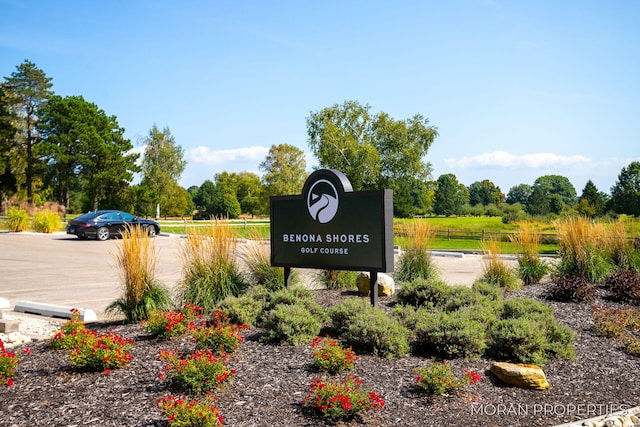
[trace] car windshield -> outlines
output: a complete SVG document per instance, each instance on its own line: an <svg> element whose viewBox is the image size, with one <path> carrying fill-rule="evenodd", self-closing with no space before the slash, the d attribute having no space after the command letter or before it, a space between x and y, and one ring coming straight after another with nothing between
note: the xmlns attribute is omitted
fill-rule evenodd
<svg viewBox="0 0 640 427"><path fill-rule="evenodd" d="M97 216L96 212L89 212L75 218L76 221L88 221L93 219Z"/></svg>
<svg viewBox="0 0 640 427"><path fill-rule="evenodd" d="M132 222L135 218L135 216L131 214L125 212L121 212L120 215L123 220L127 222Z"/></svg>

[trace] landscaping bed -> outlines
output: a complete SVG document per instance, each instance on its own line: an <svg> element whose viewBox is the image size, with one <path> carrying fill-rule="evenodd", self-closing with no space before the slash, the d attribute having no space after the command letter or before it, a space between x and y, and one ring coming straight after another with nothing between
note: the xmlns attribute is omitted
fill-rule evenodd
<svg viewBox="0 0 640 427"><path fill-rule="evenodd" d="M404 426L440 426L463 425L486 426L551 426L633 407L640 404L640 358L626 354L620 343L597 335L591 317L591 305L548 301L540 298L545 285L535 285L516 292L506 293L505 298L522 296L540 300L553 307L556 318L576 332L576 359L571 361L552 359L543 367L551 387L545 391L525 390L501 384L487 372L492 361L487 359L468 361L451 359L452 370L461 377L464 369L471 369L482 373L481 381L442 396L431 397L421 394L415 386L414 368L429 363L429 358L413 355L387 359L361 353L354 369L347 374L338 374L337 378L352 375L362 380L368 389L383 396L385 405L381 412L367 412L349 422L338 421L335 425ZM118 426L164 426L166 422L156 405L159 398L176 393L167 382L159 379L163 363L157 359L160 350L175 349L191 350L194 346L189 336L164 340L152 339L139 324L100 323L88 325L91 329L114 333L134 341L129 364L106 375L102 373L79 373L73 370L65 351L49 349L47 342L31 343L31 355L24 356L12 386L0 388L0 426L60 426L83 425ZM325 422L301 404L312 381L317 377L331 378L314 370L311 346L278 346L259 342L261 329L250 329L243 332L246 339L230 359L229 366L238 373L225 389L213 392L226 426L321 426ZM316 299L324 307L335 305L344 298L354 295L354 291L317 290ZM395 297L381 298L380 307L388 311L395 303ZM613 305L599 294L597 302Z"/></svg>

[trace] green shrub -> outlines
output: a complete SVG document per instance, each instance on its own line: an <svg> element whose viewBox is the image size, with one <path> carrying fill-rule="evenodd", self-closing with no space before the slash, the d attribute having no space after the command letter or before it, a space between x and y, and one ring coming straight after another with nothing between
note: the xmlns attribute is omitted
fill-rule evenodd
<svg viewBox="0 0 640 427"><path fill-rule="evenodd" d="M16 207L10 207L7 211L7 224L10 231L17 232L21 232L26 230L28 226L29 220L29 215L27 211Z"/></svg>
<svg viewBox="0 0 640 427"><path fill-rule="evenodd" d="M430 279L418 278L410 282L402 283L401 289L397 292L397 299L400 304L409 305L416 307L420 307L433 308L442 306L445 303L451 292L451 287L443 281L439 279Z"/></svg>
<svg viewBox="0 0 640 427"><path fill-rule="evenodd" d="M441 308L445 311L452 312L457 310L463 307L475 305L482 305L485 301L489 302L491 300L471 288L464 286L452 286Z"/></svg>
<svg viewBox="0 0 640 427"><path fill-rule="evenodd" d="M298 304L289 305L285 304L279 304L266 314L262 326L268 331L259 339L264 342L276 343L283 345L301 345L311 343L315 337L319 335L322 325L322 321L320 320L304 307Z"/></svg>
<svg viewBox="0 0 640 427"><path fill-rule="evenodd" d="M542 366L548 361L547 348L547 343L544 331L536 320L531 318L506 318L498 321L489 331L489 339L491 343L491 353L498 358L510 360L514 359L519 362L526 363L531 363Z"/></svg>
<svg viewBox="0 0 640 427"><path fill-rule="evenodd" d="M550 270L550 268L548 264L538 256L534 257L530 257L525 255L518 255L518 275L525 285L530 285L539 283Z"/></svg>
<svg viewBox="0 0 640 427"><path fill-rule="evenodd" d="M430 315L430 311L427 309L422 307L415 309L414 306L397 304L391 311L391 316L399 322L399 323L410 331L415 331L417 325L426 317Z"/></svg>
<svg viewBox="0 0 640 427"><path fill-rule="evenodd" d="M291 287L279 290L271 294L265 305L264 313L267 313L278 305L299 305L303 307L322 322L326 317L325 310L316 302L315 293L309 289L301 286L291 286Z"/></svg>
<svg viewBox="0 0 640 427"><path fill-rule="evenodd" d="M251 328L257 325L257 321L263 310L264 303L247 295L243 295L238 297L230 296L218 303L217 308L228 316L230 322L238 324L245 324Z"/></svg>
<svg viewBox="0 0 640 427"><path fill-rule="evenodd" d="M469 311L458 311L452 313L440 312L432 314L416 326L416 344L421 348L446 358L456 358L461 357L471 359L477 359L482 355L486 347L485 338L485 325L471 317Z"/></svg>
<svg viewBox="0 0 640 427"><path fill-rule="evenodd" d="M32 223L32 229L35 231L45 233L52 233L61 229L62 225L62 221L57 213L49 210L44 210L36 213L33 218Z"/></svg>
<svg viewBox="0 0 640 427"><path fill-rule="evenodd" d="M512 318L533 317L540 319L553 319L553 310L551 307L547 306L542 303L529 298L516 298L504 300L501 309L501 313L500 317L504 319Z"/></svg>
<svg viewBox="0 0 640 427"><path fill-rule="evenodd" d="M503 289L498 286L494 284L490 283L480 280L477 281L472 284L472 289L476 292L492 301L501 301L503 294Z"/></svg>
<svg viewBox="0 0 640 427"><path fill-rule="evenodd" d="M585 303L589 303L594 301L596 297L596 293L595 286L586 279L581 277L577 277L571 278L569 277L561 278L555 278L552 283L547 286L544 294L545 298L557 301L566 302Z"/></svg>
<svg viewBox="0 0 640 427"><path fill-rule="evenodd" d="M357 298L347 298L329 311L333 325L340 339L360 352L368 352L383 357L401 357L410 351L409 341L410 332L396 320L387 316L380 309L373 307L365 301Z"/></svg>

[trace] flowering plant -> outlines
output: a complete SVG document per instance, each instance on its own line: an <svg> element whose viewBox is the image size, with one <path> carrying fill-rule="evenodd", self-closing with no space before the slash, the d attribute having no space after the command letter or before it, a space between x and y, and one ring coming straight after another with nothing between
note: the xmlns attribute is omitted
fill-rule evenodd
<svg viewBox="0 0 640 427"><path fill-rule="evenodd" d="M321 379L315 379L310 386L310 393L303 400L303 405L314 409L324 417L334 420L341 419L349 419L354 417L360 413L372 409L378 411L384 407L384 400L380 395L362 388L363 381L349 376L342 382L325 382Z"/></svg>
<svg viewBox="0 0 640 427"><path fill-rule="evenodd" d="M17 370L20 360L19 354L6 350L4 343L1 339L0 342L0 386L13 386L13 378ZM23 351L23 354L30 355L30 349L26 347Z"/></svg>
<svg viewBox="0 0 640 427"><path fill-rule="evenodd" d="M327 336L328 337L318 337L314 339L312 343L314 364L319 370L334 374L346 370L352 370L358 358L351 347L343 348L338 341Z"/></svg>
<svg viewBox="0 0 640 427"><path fill-rule="evenodd" d="M125 366L130 361L132 357L127 351L134 345L132 340L123 338L110 333L99 335L97 332L88 330L79 330L72 333L76 340L76 346L69 351L69 359L76 369L83 371L95 372L102 371L106 374L109 374L111 369Z"/></svg>
<svg viewBox="0 0 640 427"><path fill-rule="evenodd" d="M142 322L142 327L148 331L153 336L157 338L168 338L181 335L188 329L195 329L195 320L202 317L203 308L191 303L186 303L181 312L169 311L150 311L148 319Z"/></svg>
<svg viewBox="0 0 640 427"><path fill-rule="evenodd" d="M231 324L226 314L217 309L212 315L212 321L205 324L204 326L192 329L191 333L197 349L205 349L210 350L218 355L232 354L245 339L239 334L242 330L247 328L247 325L242 324L236 325Z"/></svg>
<svg viewBox="0 0 640 427"><path fill-rule="evenodd" d="M185 426L208 427L215 427L222 426L224 422L223 417L219 414L219 410L215 405L215 399L207 393L205 400L201 401L197 399L192 400L180 399L170 396L165 397L158 400L157 406L162 410L163 414L167 419L168 425L178 427Z"/></svg>
<svg viewBox="0 0 640 427"><path fill-rule="evenodd" d="M160 380L168 377L180 388L199 393L213 390L226 383L236 374L235 370L227 368L225 358L214 354L211 350L197 350L192 353L186 355L171 351L161 351L158 358L164 362L163 371L159 376Z"/></svg>
<svg viewBox="0 0 640 427"><path fill-rule="evenodd" d="M441 395L445 393L450 392L457 388L463 387L470 384L474 384L481 379L481 375L477 372L466 369L464 371L465 375L463 380L459 380L452 371L451 366L448 362L438 362L432 361L431 366L427 367L414 368L416 373L414 378L419 389L429 395Z"/></svg>
<svg viewBox="0 0 640 427"><path fill-rule="evenodd" d="M73 308L69 311L71 312L71 317L65 324L60 327L51 342L51 347L54 349L70 349L76 346L76 340L75 331L86 330L86 326L80 319L80 313L77 308Z"/></svg>

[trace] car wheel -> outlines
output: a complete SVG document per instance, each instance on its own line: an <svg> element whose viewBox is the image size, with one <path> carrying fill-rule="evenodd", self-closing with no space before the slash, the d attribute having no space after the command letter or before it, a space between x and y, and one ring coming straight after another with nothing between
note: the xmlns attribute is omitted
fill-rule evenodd
<svg viewBox="0 0 640 427"><path fill-rule="evenodd" d="M154 226L150 226L149 228L148 226L148 236L152 238L156 236L157 234L156 228Z"/></svg>
<svg viewBox="0 0 640 427"><path fill-rule="evenodd" d="M109 239L110 235L108 228L104 227L100 227L97 231L96 236L98 240L105 241Z"/></svg>

